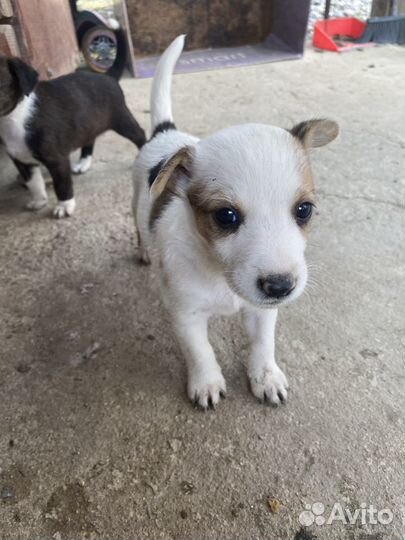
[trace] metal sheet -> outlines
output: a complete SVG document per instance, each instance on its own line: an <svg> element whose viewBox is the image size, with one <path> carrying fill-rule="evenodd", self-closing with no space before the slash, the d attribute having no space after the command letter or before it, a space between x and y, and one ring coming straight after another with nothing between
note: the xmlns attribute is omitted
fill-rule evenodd
<svg viewBox="0 0 405 540"><path fill-rule="evenodd" d="M257 45L249 45L238 47L232 47L191 51L183 53L178 62L175 69L175 73L183 73L235 67L248 65L295 59L302 55L291 50L280 43L270 41ZM141 78L153 76L159 56L155 56L136 60L135 61L135 68L136 76Z"/></svg>
<svg viewBox="0 0 405 540"><path fill-rule="evenodd" d="M303 54L306 31L310 7L310 0L234 0L181 0L126 0L134 53L133 61L136 77L148 77L153 75L157 59L156 54L165 48L177 34L187 33L186 49L176 67L176 72L188 72L239 66L298 58ZM153 55L145 58L148 53Z"/></svg>

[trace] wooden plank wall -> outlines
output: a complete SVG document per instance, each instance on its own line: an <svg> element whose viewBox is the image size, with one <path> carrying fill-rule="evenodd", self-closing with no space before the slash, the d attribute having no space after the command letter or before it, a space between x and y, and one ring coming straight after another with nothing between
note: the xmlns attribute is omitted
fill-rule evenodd
<svg viewBox="0 0 405 540"><path fill-rule="evenodd" d="M74 71L78 64L78 52L73 23L68 0L14 0L18 19L27 47L29 58L32 64L39 72L43 79L51 78Z"/></svg>
<svg viewBox="0 0 405 540"><path fill-rule="evenodd" d="M16 56L20 55L20 50L13 23L14 10L10 0L0 0L0 53L10 56Z"/></svg>
<svg viewBox="0 0 405 540"><path fill-rule="evenodd" d="M59 76L74 71L79 63L79 57L73 23L68 0L0 0L0 53L11 55L20 56L33 65L38 71L42 79L47 79Z"/></svg>

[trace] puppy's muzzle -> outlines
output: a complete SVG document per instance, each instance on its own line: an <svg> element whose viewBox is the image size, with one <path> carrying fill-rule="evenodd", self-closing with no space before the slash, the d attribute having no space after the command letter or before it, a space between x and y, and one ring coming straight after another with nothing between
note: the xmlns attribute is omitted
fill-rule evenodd
<svg viewBox="0 0 405 540"><path fill-rule="evenodd" d="M272 274L274 275L269 275L264 278L258 278L257 285L259 289L266 297L275 299L279 299L288 296L294 289L296 285L296 279L290 274Z"/></svg>

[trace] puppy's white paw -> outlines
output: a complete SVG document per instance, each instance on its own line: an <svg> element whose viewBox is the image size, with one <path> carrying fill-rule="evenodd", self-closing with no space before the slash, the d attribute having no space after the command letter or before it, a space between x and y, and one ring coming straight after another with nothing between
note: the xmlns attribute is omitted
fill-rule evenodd
<svg viewBox="0 0 405 540"><path fill-rule="evenodd" d="M47 198L43 198L39 199L33 199L26 204L26 208L29 210L31 210L35 211L40 209L47 205Z"/></svg>
<svg viewBox="0 0 405 540"><path fill-rule="evenodd" d="M92 160L92 156L86 156L85 158L81 158L76 164L72 166L72 172L75 174L83 174L89 170L91 166Z"/></svg>
<svg viewBox="0 0 405 540"><path fill-rule="evenodd" d="M62 218L71 216L74 212L76 204L74 198L71 199L66 201L59 201L53 212L55 218L60 219Z"/></svg>
<svg viewBox="0 0 405 540"><path fill-rule="evenodd" d="M220 370L213 372L209 372L199 373L199 375L189 374L187 390L189 399L204 410L211 408L215 408L220 401L221 397L225 397L226 391L226 385L225 380Z"/></svg>
<svg viewBox="0 0 405 540"><path fill-rule="evenodd" d="M259 370L249 373L250 386L252 394L260 401L263 402L268 401L274 405L278 405L282 402L286 401L288 392L288 381L282 370L277 366L269 368L265 368L260 371Z"/></svg>

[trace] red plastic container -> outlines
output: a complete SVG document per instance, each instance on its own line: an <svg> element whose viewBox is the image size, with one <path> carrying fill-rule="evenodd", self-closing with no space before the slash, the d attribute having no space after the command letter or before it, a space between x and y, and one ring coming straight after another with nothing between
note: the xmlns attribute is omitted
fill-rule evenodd
<svg viewBox="0 0 405 540"><path fill-rule="evenodd" d="M361 48L369 46L373 46L373 43L362 43L340 42L340 38L349 38L356 39L362 34L367 24L354 17L346 17L344 18L334 18L318 21L314 24L313 41L314 47L321 49L337 52L343 52L355 48Z"/></svg>

